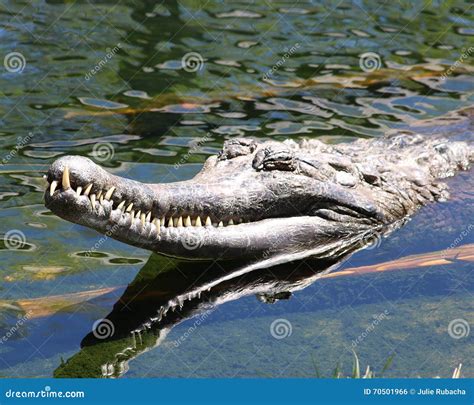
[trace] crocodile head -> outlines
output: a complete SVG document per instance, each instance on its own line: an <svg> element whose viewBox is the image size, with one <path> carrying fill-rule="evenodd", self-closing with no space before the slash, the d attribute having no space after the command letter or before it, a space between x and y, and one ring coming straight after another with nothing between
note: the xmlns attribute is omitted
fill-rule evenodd
<svg viewBox="0 0 474 405"><path fill-rule="evenodd" d="M54 161L47 174L48 187L45 193L46 206L62 218L91 228L126 243L168 255L186 258L210 259L244 257L268 258L284 254L287 260L303 252L319 257L342 253L371 234L382 231L413 212L419 205L443 195L443 187L434 182L433 156L448 156L457 161L450 164L455 168L467 152L459 145L439 147L439 143L427 144L417 136L403 135L403 143L397 138L390 139L390 144L362 140L346 145L327 145L317 141L309 141L298 144L292 141L259 143L246 139L234 139L227 141L219 155L208 158L201 171L191 180L160 184L142 183L111 174L87 158L78 156L66 156ZM426 157L426 150L434 155Z"/></svg>
<svg viewBox="0 0 474 405"><path fill-rule="evenodd" d="M382 223L383 215L370 199L335 181L329 181L329 177L337 177L337 170L327 165L325 178L316 178L309 173L310 167L299 160L290 145L269 142L257 145L254 141L240 140L227 141L221 153L208 159L200 173L191 180L172 183L156 184L141 183L111 174L87 158L79 156L66 156L54 161L47 174L48 187L45 193L46 206L59 216L69 221L86 226L126 243L165 254L187 258L226 258L248 256L269 256L276 252L295 252L315 247L336 248L345 235L352 236L356 231L366 231L372 226Z"/></svg>

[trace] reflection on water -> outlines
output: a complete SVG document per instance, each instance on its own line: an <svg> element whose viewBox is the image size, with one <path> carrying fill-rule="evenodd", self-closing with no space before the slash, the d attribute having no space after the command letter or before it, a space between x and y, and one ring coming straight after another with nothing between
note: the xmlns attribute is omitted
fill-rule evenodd
<svg viewBox="0 0 474 405"><path fill-rule="evenodd" d="M174 326L190 318L205 319L222 304L254 294L263 302L273 302L291 297L292 291L300 290L311 284L335 262L310 262L297 265L285 264L266 270L252 270L244 263L225 264L208 262L196 263L173 261L158 255L152 255L145 267L139 272L135 280L129 285L108 316L95 325L95 329L82 340L80 352L65 363L54 373L57 377L77 377L86 372L89 377L110 376L117 377L127 371L129 361L144 352L159 345Z"/></svg>
<svg viewBox="0 0 474 405"><path fill-rule="evenodd" d="M117 312L117 300L142 284L151 295L135 290L137 308L133 317L122 311L119 325L143 321L146 311L139 303L156 310L153 296L178 291L180 273L169 280L169 291L153 283L148 288L139 280L161 280L167 265L151 266L158 258L147 253L111 240L102 241L99 234L53 217L42 205L42 173L55 158L72 153L89 156L115 173L143 181L166 182L193 177L207 156L217 152L226 138L244 136L276 139L317 137L327 142L341 142L357 137L379 137L392 128L403 128L421 119L433 117L473 104L472 58L473 10L467 2L372 4L368 2L340 3L211 3L203 9L195 2L88 3L7 1L3 3L2 57L13 51L22 53L25 63L20 73L0 69L3 96L0 102L2 126L0 149L0 206L1 233L10 237L0 239L1 269L0 302L2 306L1 335L5 335L28 310L34 314L0 346L0 375L27 376L52 375L64 359L81 357L79 345L96 320ZM236 375L311 375L313 353L324 369L334 368L354 339L370 324L370 317L388 309L393 317L356 348L362 360L377 366L394 351L393 375L446 375L462 360L464 375L473 376L472 354L467 350L473 335L455 341L445 332L450 320L461 318L473 322L469 295L472 291L472 266L467 263L410 274L370 275L315 283L287 299L268 305L248 296L218 307L184 343L165 351L194 321L175 326L160 346L134 359L126 376L207 375L231 375L230 369L239 370ZM472 174L466 172L450 182L455 194L450 202L429 207L376 248L352 255L350 264L359 266L449 247L467 229L472 217ZM288 319L293 326L292 340L272 338L267 329L276 318ZM376 52L375 66L363 65L361 55ZM198 52L197 65L183 64L183 56ZM469 231L458 244L473 243L473 233ZM205 272L200 265L188 265L198 275ZM305 271L295 266L295 276Z"/></svg>

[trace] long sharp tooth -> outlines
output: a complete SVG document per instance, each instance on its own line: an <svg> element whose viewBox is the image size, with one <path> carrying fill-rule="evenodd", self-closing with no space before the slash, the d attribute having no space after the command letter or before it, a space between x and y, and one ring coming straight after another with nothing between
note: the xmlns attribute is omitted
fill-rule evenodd
<svg viewBox="0 0 474 405"><path fill-rule="evenodd" d="M126 212L130 212L132 210L133 204L134 203L130 203L128 207L126 208Z"/></svg>
<svg viewBox="0 0 474 405"><path fill-rule="evenodd" d="M100 205L101 203L102 205L104 201L104 197L102 194L99 198Z"/></svg>
<svg viewBox="0 0 474 405"><path fill-rule="evenodd" d="M234 223L233 219L230 219L228 223L228 225L234 225Z"/></svg>
<svg viewBox="0 0 474 405"><path fill-rule="evenodd" d="M77 187L76 194L77 192L77 196L80 196L82 191L82 187L78 186L80 187Z"/></svg>
<svg viewBox="0 0 474 405"><path fill-rule="evenodd" d="M102 190L100 190L96 197L97 197L98 200L102 195Z"/></svg>
<svg viewBox="0 0 474 405"><path fill-rule="evenodd" d="M224 225L223 226L223 221L221 221L218 223L218 227L223 227Z"/></svg>
<svg viewBox="0 0 474 405"><path fill-rule="evenodd" d="M126 201L123 201L118 205L117 209L122 210L123 206L124 208L125 202Z"/></svg>
<svg viewBox="0 0 474 405"><path fill-rule="evenodd" d="M88 185L85 190L84 193L85 196L88 196L92 188L92 183Z"/></svg>
<svg viewBox="0 0 474 405"><path fill-rule="evenodd" d="M158 218L154 218L152 222L155 225L157 233L158 235L160 232L160 220Z"/></svg>
<svg viewBox="0 0 474 405"><path fill-rule="evenodd" d="M57 181L53 181L51 184L50 189L50 196L52 196L53 195L56 188L58 184L58 182Z"/></svg>
<svg viewBox="0 0 474 405"><path fill-rule="evenodd" d="M198 216L196 219L195 226L202 226L200 217Z"/></svg>
<svg viewBox="0 0 474 405"><path fill-rule="evenodd" d="M91 194L90 198L93 210L94 208L95 210L96 202L96 196L95 194Z"/></svg>
<svg viewBox="0 0 474 405"><path fill-rule="evenodd" d="M212 222L209 216L206 218L205 225L206 226L212 226Z"/></svg>
<svg viewBox="0 0 474 405"><path fill-rule="evenodd" d="M65 166L62 177L62 185L64 190L66 190L70 188L71 187L70 182L69 174L69 170L68 166Z"/></svg>
<svg viewBox="0 0 474 405"><path fill-rule="evenodd" d="M170 217L168 223L168 227L171 227L169 228L173 227L173 219L174 218Z"/></svg>
<svg viewBox="0 0 474 405"><path fill-rule="evenodd" d="M165 226L166 221L165 218L166 217L162 217L160 220L160 224L161 226Z"/></svg>
<svg viewBox="0 0 474 405"><path fill-rule="evenodd" d="M132 220L132 224L133 222L134 217L135 219L135 210L131 210L130 213Z"/></svg>
<svg viewBox="0 0 474 405"><path fill-rule="evenodd" d="M136 214L135 218L139 219L141 215L141 210L139 210Z"/></svg>
<svg viewBox="0 0 474 405"><path fill-rule="evenodd" d="M104 197L106 201L107 200L110 200L111 197L116 188L113 185L107 192Z"/></svg>
<svg viewBox="0 0 474 405"><path fill-rule="evenodd" d="M140 215L140 219L143 226L144 226L146 221L146 217L145 213L143 213Z"/></svg>
<svg viewBox="0 0 474 405"><path fill-rule="evenodd" d="M151 210L146 216L146 220L147 222L151 222Z"/></svg>
<svg viewBox="0 0 474 405"><path fill-rule="evenodd" d="M184 225L185 227L189 227L192 226L191 221L191 219L189 215L185 220Z"/></svg>
<svg viewBox="0 0 474 405"><path fill-rule="evenodd" d="M177 227L182 227L183 225L183 220L181 216L178 218L177 225Z"/></svg>

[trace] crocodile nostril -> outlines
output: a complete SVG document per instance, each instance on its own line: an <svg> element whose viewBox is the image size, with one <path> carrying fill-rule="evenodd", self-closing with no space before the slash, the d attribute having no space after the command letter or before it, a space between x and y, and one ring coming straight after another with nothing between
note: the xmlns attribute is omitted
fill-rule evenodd
<svg viewBox="0 0 474 405"><path fill-rule="evenodd" d="M235 158L235 157L247 155L252 153L257 149L257 144L254 140L241 138L236 138L238 139L233 139L225 141L224 144L223 149L220 153L218 157L219 160L223 160Z"/></svg>
<svg viewBox="0 0 474 405"><path fill-rule="evenodd" d="M252 167L257 171L262 170L267 170L294 171L296 167L294 152L288 148L280 145L273 146L267 147L258 151L255 156L252 163Z"/></svg>

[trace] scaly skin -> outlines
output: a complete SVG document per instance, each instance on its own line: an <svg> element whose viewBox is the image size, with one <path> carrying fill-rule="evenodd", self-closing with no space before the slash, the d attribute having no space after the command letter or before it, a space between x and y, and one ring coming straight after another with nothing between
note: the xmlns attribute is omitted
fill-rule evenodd
<svg viewBox="0 0 474 405"><path fill-rule="evenodd" d="M467 170L474 157L474 148L469 141L454 141L449 137L462 130L465 139L472 139L474 110L466 109L452 116L421 124L416 132L397 132L380 139L361 139L350 143L327 145L317 140L276 142L270 141L259 143L249 139L233 139L226 141L220 155L209 157L200 173L190 180L166 184L145 184L110 174L88 159L80 156L65 156L54 162L48 172L47 181L52 184L45 193L46 206L62 218L90 227L126 243L168 255L193 259L255 258L266 263L271 259L273 264L309 255L324 258L342 255L373 235L389 232L427 203L448 198L447 186L438 180L454 175L458 170Z"/></svg>

